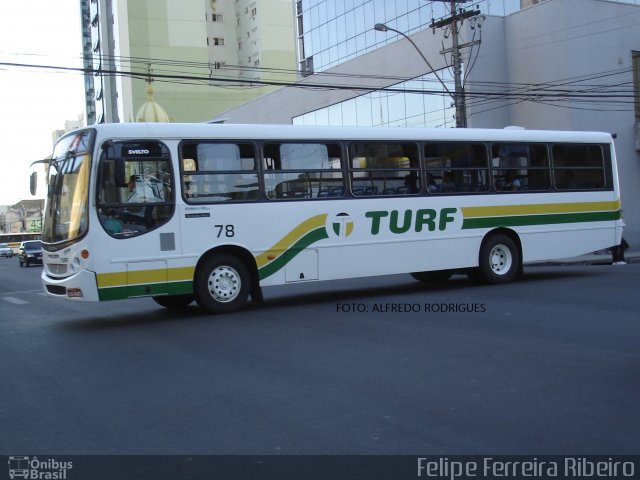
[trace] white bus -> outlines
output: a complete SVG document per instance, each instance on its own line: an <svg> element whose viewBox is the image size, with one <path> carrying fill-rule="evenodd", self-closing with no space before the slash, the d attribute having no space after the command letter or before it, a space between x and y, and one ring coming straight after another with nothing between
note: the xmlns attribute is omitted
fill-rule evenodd
<svg viewBox="0 0 640 480"><path fill-rule="evenodd" d="M43 233L44 266L42 279L46 293L86 302L150 296L163 307L182 307L195 300L210 313L236 310L250 298L260 302L264 286L393 274L410 273L419 281L440 281L458 271L490 283L508 282L521 273L523 263L576 256L618 244L622 236L621 204L613 141L607 133L506 130L279 126L192 124L107 124L75 131L59 140L48 166L48 194Z"/></svg>

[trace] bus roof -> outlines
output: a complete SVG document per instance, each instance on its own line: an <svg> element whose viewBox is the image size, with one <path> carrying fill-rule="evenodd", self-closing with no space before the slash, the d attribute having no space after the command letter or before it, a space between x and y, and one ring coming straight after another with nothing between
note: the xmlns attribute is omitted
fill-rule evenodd
<svg viewBox="0 0 640 480"><path fill-rule="evenodd" d="M383 140L412 141L416 140L461 141L509 141L554 142L612 143L612 134L601 132L539 130L529 130L518 128L495 129L453 128L379 127L363 127L307 126L264 124L156 123L121 123L119 124L100 124L89 127L96 129L102 138L123 139L145 139L149 138L168 139L234 139L257 140L263 139L302 140Z"/></svg>

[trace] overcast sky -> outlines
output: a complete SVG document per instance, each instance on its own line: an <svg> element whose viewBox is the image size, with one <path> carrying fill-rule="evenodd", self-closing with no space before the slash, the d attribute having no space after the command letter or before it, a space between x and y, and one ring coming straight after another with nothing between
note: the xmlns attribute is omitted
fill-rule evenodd
<svg viewBox="0 0 640 480"><path fill-rule="evenodd" d="M84 113L84 85L81 73L61 73L0 65L0 205L14 204L22 199L43 198L45 193L40 190L35 198L29 192L29 166L32 161L46 157L52 153L52 132L63 127L66 120L77 120L78 116ZM14 63L82 67L81 55L80 8L78 0L32 0L26 1L0 0L0 63Z"/></svg>

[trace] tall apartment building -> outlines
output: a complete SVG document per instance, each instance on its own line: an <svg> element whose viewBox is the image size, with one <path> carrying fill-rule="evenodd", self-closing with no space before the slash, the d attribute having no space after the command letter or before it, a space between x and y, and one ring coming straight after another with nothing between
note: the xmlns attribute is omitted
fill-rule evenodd
<svg viewBox="0 0 640 480"><path fill-rule="evenodd" d="M85 77L87 102L87 123L135 121L136 113L148 99L147 90L148 82L153 82L154 99L167 111L171 121L207 121L218 113L270 92L275 88L263 83L295 80L296 59L295 52L294 17L291 0L124 0L81 0L83 42L85 67L101 71Z"/></svg>

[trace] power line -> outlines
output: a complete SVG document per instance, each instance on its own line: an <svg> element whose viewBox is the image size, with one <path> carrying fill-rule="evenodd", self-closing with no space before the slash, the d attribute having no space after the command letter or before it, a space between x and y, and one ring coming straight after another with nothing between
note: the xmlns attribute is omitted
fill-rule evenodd
<svg viewBox="0 0 640 480"><path fill-rule="evenodd" d="M197 81L212 86L219 86L212 83L218 82L225 86L231 84L257 86L275 86L312 89L322 89L372 92L384 90L386 92L441 95L447 95L441 90L431 90L407 88L389 87L382 88L375 86L356 84L315 83L293 82L267 80L245 79L174 74L159 74L153 73L154 80L171 82L180 81ZM584 100L621 99L628 103L633 103L633 91L616 93L606 92L586 92L566 90L550 90L548 85L542 84L542 88L536 90L528 89L519 89L515 91L472 91L467 94L472 98L521 99L526 100L534 96L545 99L580 99ZM135 78L144 80L148 77L146 73L121 70L100 69L31 64L8 62L0 62L0 66L20 68L43 69L55 71L74 72L89 75L109 75Z"/></svg>

